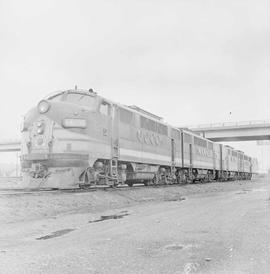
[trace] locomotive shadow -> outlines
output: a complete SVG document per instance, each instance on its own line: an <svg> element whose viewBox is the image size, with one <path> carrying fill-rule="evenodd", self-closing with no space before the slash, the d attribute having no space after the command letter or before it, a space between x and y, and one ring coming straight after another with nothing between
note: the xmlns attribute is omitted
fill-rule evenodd
<svg viewBox="0 0 270 274"><path fill-rule="evenodd" d="M100 219L93 220L88 222L89 223L95 223L109 220L116 219L121 219L125 217L126 216L131 215L125 211L121 212L123 213L108 215L102 215L100 218Z"/></svg>
<svg viewBox="0 0 270 274"><path fill-rule="evenodd" d="M37 240L46 240L51 239L53 238L62 236L75 230L76 229L61 229L63 230L59 230L52 233L48 235L43 236L38 238L35 239Z"/></svg>

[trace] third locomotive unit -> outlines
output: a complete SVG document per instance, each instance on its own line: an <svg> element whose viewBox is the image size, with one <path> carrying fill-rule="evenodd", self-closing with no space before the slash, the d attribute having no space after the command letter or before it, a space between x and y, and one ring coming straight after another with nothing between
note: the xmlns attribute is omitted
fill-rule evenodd
<svg viewBox="0 0 270 274"><path fill-rule="evenodd" d="M161 118L135 106L127 106L115 103L100 96L91 90L80 90L76 89L58 92L39 102L38 106L30 110L25 116L22 128L22 149L21 160L24 185L33 188L72 188L105 185L115 186L121 184L126 184L130 186L137 183L150 184L173 184L200 181L250 179L257 169L257 161L242 152L231 147L212 142L187 130L174 127L164 123Z"/></svg>

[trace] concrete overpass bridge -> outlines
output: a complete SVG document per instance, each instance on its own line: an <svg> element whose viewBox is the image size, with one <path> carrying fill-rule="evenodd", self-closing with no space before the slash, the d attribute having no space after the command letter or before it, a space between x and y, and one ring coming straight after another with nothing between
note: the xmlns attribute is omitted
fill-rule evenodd
<svg viewBox="0 0 270 274"><path fill-rule="evenodd" d="M17 152L21 150L21 143L19 139L17 140L1 141L0 142L0 152L14 152L18 151Z"/></svg>
<svg viewBox="0 0 270 274"><path fill-rule="evenodd" d="M251 121L233 122L219 123L209 124L194 126L187 126L188 129L198 134L215 142L241 141L267 140L270 140L270 120L260 120L256 121Z"/></svg>

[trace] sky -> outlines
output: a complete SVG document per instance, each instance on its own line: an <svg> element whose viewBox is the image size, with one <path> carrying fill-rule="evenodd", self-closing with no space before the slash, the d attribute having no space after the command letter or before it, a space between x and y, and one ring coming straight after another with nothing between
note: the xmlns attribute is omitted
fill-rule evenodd
<svg viewBox="0 0 270 274"><path fill-rule="evenodd" d="M21 135L19 130L23 115L49 93L58 90L70 89L76 85L80 88L87 89L92 88L101 95L114 101L129 105L137 105L164 118L169 123L176 126L219 122L270 119L270 76L270 1L262 0L202 0L135 0L79 0L73 1L65 0L23 0L0 0L0 95L0 140L17 138ZM239 144L238 149L243 147L253 155L261 155L261 149L253 143ZM266 164L270 155L270 150L265 146Z"/></svg>

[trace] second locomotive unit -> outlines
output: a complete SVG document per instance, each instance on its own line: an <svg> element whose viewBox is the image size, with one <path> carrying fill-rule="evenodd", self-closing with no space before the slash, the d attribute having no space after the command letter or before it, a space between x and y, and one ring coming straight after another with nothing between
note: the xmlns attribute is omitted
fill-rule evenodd
<svg viewBox="0 0 270 274"><path fill-rule="evenodd" d="M256 168L257 162L240 151L235 150L231 147L218 144L194 134L190 131L173 127L163 122L161 118L135 106L125 106L103 98L91 90L87 91L76 89L58 92L39 102L38 106L30 110L25 116L22 128L22 151L21 160L24 185L31 188L72 188L102 185L110 185L127 184L131 186L136 183L153 184L170 184L186 182L219 180L250 179Z"/></svg>

